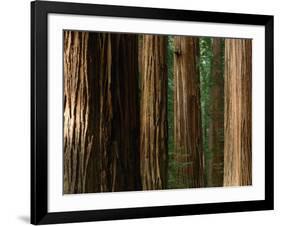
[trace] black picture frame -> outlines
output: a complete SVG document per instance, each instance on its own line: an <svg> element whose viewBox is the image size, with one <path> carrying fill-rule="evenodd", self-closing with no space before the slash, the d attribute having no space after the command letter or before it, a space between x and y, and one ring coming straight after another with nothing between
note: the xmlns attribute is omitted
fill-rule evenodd
<svg viewBox="0 0 281 226"><path fill-rule="evenodd" d="M274 85L273 76L273 16L215 12L181 10L149 8L86 4L36 1L31 3L31 224L44 224L78 222L121 219L143 218L216 213L265 210L271 210L274 208L273 151L273 89ZM265 27L265 200L233 202L180 205L133 208L82 211L60 212L48 212L48 166L47 162L48 138L48 85L47 34L48 22L47 18L50 13L82 15L108 16L128 18L139 18L169 20L207 22L233 24L261 25Z"/></svg>

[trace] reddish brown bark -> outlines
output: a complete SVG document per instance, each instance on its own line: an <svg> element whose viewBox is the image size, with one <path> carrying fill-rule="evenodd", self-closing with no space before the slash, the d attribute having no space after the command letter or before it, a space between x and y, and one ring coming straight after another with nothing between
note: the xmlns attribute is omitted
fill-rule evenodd
<svg viewBox="0 0 281 226"><path fill-rule="evenodd" d="M88 46L89 32L82 33L76 32L65 32L64 35L64 110L64 193L79 193L85 191L85 187L87 163L87 159L88 159L92 149L93 135L88 129L88 124L90 120L89 109L90 98L88 86L89 83L88 78Z"/></svg>
<svg viewBox="0 0 281 226"><path fill-rule="evenodd" d="M142 52L141 84L141 100L140 123L140 165L142 185L143 190L162 189L166 187L167 173L167 79L166 50L167 39L165 36L149 35L143 35Z"/></svg>
<svg viewBox="0 0 281 226"><path fill-rule="evenodd" d="M201 120L200 99L199 72L197 67L198 49L198 38L175 36L174 41L175 46L174 65L174 137L175 141L174 158L177 166L176 179L177 186L182 187L202 187L204 184L204 179L203 152Z"/></svg>
<svg viewBox="0 0 281 226"><path fill-rule="evenodd" d="M137 35L124 35L104 33L72 32L66 31L64 38L64 90L65 96L64 119L64 193L103 192L111 191L136 190L140 189L139 162L139 155L138 134L139 128L137 102L137 79L138 73L137 66L138 62L137 55Z"/></svg>
<svg viewBox="0 0 281 226"><path fill-rule="evenodd" d="M252 181L252 162L251 139L252 131L251 133L252 119L251 115L252 113L251 89L252 79L252 65L251 61L252 55L252 41L244 39L225 39L225 99L224 104L225 108L224 139L225 139L224 148L224 186L232 186L251 185Z"/></svg>

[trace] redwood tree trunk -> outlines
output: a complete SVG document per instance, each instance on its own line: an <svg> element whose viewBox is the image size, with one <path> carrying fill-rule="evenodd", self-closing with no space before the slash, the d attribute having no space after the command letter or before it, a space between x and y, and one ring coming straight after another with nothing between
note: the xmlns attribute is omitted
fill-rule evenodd
<svg viewBox="0 0 281 226"><path fill-rule="evenodd" d="M82 32L84 33L66 31L64 34L64 193L80 193L85 191L86 175L88 160L93 148L93 143L94 135L90 125L91 117L90 113L91 91L89 84L89 71L88 48L89 32Z"/></svg>
<svg viewBox="0 0 281 226"><path fill-rule="evenodd" d="M252 181L252 166L251 137L252 133L251 130L252 120L251 116L252 112L251 90L252 78L252 65L251 63L252 41L243 39L225 39L225 99L224 104L225 108L224 139L225 137L224 150L224 186L232 186L251 185Z"/></svg>
<svg viewBox="0 0 281 226"><path fill-rule="evenodd" d="M197 67L198 49L198 38L175 36L174 41L175 46L174 65L174 135L175 143L174 158L177 166L176 175L176 182L178 187L202 187L204 183L203 150L201 120L200 100L199 71Z"/></svg>
<svg viewBox="0 0 281 226"><path fill-rule="evenodd" d="M222 45L223 39L219 38L213 38L212 46L213 56L212 68L211 77L210 100L210 109L209 138L209 150L211 154L209 165L210 167L208 174L208 186L223 186L224 158L224 144L223 140L224 128L224 83L222 61Z"/></svg>
<svg viewBox="0 0 281 226"><path fill-rule="evenodd" d="M140 141L141 177L143 190L161 189L166 188L167 172L167 74L166 57L167 37L154 35L143 35L143 41L142 45L143 49L142 54L141 85L141 104L140 115Z"/></svg>
<svg viewBox="0 0 281 226"><path fill-rule="evenodd" d="M112 160L113 178L112 191L137 190L141 190L140 176L139 145L139 113L138 90L138 39L137 35L129 34L116 34L111 36L112 42L112 51L113 57L112 62L113 64L112 69L113 115L112 153L111 162Z"/></svg>
<svg viewBox="0 0 281 226"><path fill-rule="evenodd" d="M137 37L133 35L127 35L103 33L71 32L65 32L64 69L64 86L65 97L64 130L64 193L99 192L133 190L140 189L138 138L139 125L138 120L137 97Z"/></svg>

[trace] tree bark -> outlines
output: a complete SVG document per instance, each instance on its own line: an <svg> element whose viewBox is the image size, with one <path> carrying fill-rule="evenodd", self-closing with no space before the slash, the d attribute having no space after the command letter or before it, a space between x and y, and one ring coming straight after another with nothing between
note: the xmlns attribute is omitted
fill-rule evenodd
<svg viewBox="0 0 281 226"><path fill-rule="evenodd" d="M209 151L211 152L211 156L209 162L210 169L208 171L208 186L223 186L224 158L224 144L223 140L224 128L224 83L222 61L222 47L223 39L219 38L213 38L212 47L213 57L211 77L210 98L210 107L209 138Z"/></svg>
<svg viewBox="0 0 281 226"><path fill-rule="evenodd" d="M252 181L252 162L251 139L252 134L251 130L252 120L251 116L252 112L251 92L252 76L252 65L251 61L252 55L252 41L244 39L225 39L225 99L224 103L225 109L224 138L225 136L224 151L224 186L234 186L251 185Z"/></svg>
<svg viewBox="0 0 281 226"><path fill-rule="evenodd" d="M89 80L88 47L89 32L82 33L66 31L64 34L64 193L80 193L85 191L86 175L88 160L93 148L93 141L94 135L92 129L89 125L91 120L90 109L91 90L89 87Z"/></svg>
<svg viewBox="0 0 281 226"><path fill-rule="evenodd" d="M175 143L174 158L177 166L176 175L176 182L178 187L200 187L204 186L203 147L202 134L201 119L200 100L199 71L197 67L197 60L199 52L198 49L198 38L175 36L174 41L175 46L174 63L174 135Z"/></svg>
<svg viewBox="0 0 281 226"><path fill-rule="evenodd" d="M64 131L64 193L103 192L113 191L136 190L140 189L138 132L139 128L137 102L137 78L138 74L137 65L137 36L105 33L71 32L65 32L64 69L65 98Z"/></svg>
<svg viewBox="0 0 281 226"><path fill-rule="evenodd" d="M140 133L140 158L141 164L140 166L142 185L143 190L150 190L166 188L167 181L167 150L168 152L167 143L167 72L166 57L167 37L154 35L143 35L143 41L142 45L143 49L142 54L141 86Z"/></svg>
<svg viewBox="0 0 281 226"><path fill-rule="evenodd" d="M113 185L112 190L124 191L141 190L140 174L139 133L140 128L139 115L138 88L138 36L133 34L117 34L112 35L113 57L112 78L113 106L113 152L111 152L116 154L112 157L113 179L117 182Z"/></svg>

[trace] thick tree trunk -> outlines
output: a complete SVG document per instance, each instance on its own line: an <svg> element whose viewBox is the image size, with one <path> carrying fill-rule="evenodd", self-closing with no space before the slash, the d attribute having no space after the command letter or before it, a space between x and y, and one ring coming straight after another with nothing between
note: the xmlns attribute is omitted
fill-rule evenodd
<svg viewBox="0 0 281 226"><path fill-rule="evenodd" d="M167 172L167 76L166 55L167 39L165 36L147 35L143 35L143 42L141 78L141 97L140 122L141 120L140 129L140 149L141 177L143 190L150 190L166 188Z"/></svg>
<svg viewBox="0 0 281 226"><path fill-rule="evenodd" d="M113 120L112 157L113 181L111 191L137 190L141 190L139 152L139 124L138 83L138 39L137 35L129 34L116 34L111 36L112 42L113 57L112 61L113 65L112 81L113 103Z"/></svg>
<svg viewBox="0 0 281 226"><path fill-rule="evenodd" d="M64 193L99 192L133 190L140 190L138 135L139 128L137 102L137 77L138 73L137 66L137 35L124 35L104 33L65 32L64 70L65 86L65 107L64 142L65 155L64 172L65 180ZM84 35L88 39L83 42Z"/></svg>
<svg viewBox="0 0 281 226"><path fill-rule="evenodd" d="M88 160L93 148L93 142L94 136L93 131L90 125L91 119L90 109L91 95L91 90L89 84L89 73L88 50L88 45L89 33L87 32L81 33L68 31L64 33L64 193L80 193L85 191L86 175Z"/></svg>
<svg viewBox="0 0 281 226"><path fill-rule="evenodd" d="M177 186L182 187L202 187L204 183L203 150L201 120L200 100L199 71L197 67L198 49L198 38L175 36L174 41L175 46L174 65L174 134L175 144L174 157L177 166L176 179Z"/></svg>
<svg viewBox="0 0 281 226"><path fill-rule="evenodd" d="M224 158L224 144L223 140L224 128L224 83L222 61L222 45L223 39L217 38L213 38L212 46L213 56L212 68L211 77L210 98L210 109L209 138L209 151L211 152L211 156L209 162L210 169L208 171L208 175L207 186L223 186L223 180L224 164L223 166Z"/></svg>
<svg viewBox="0 0 281 226"><path fill-rule="evenodd" d="M96 102L92 104L98 109L94 112L99 116L96 121L99 131L97 144L98 150L97 157L93 155L92 175L92 180L97 182L92 185L88 186L90 191L94 192L96 187L99 187L98 191L113 191L140 190L139 157L139 149L138 134L139 128L137 98L138 82L137 84L138 68L138 44L136 35L114 34L104 34L94 34L91 45L94 54L93 63L94 80L93 85L99 92L94 92L97 95ZM95 169L96 165L100 167Z"/></svg>
<svg viewBox="0 0 281 226"><path fill-rule="evenodd" d="M252 40L232 39L225 39L225 99L224 103L225 109L224 138L225 139L224 148L224 186L232 186L251 185L252 181L252 173L251 130L252 121L251 96L252 72L252 65L251 61L252 53Z"/></svg>

